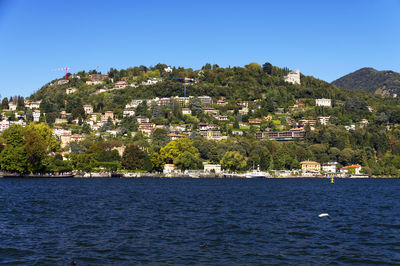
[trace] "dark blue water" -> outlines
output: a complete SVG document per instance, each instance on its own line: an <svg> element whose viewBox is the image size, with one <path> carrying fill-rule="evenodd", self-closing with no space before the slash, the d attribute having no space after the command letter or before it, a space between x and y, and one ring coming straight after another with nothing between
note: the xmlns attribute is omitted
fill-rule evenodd
<svg viewBox="0 0 400 266"><path fill-rule="evenodd" d="M400 180L388 179L338 180L332 185L328 179L251 180L247 179L45 179L30 179L26 180L4 179L0 181L0 264L29 264L66 265L75 260L77 265L172 264L326 264L330 263L347 264L391 264L400 263ZM331 219L318 217L319 213L330 213Z"/></svg>

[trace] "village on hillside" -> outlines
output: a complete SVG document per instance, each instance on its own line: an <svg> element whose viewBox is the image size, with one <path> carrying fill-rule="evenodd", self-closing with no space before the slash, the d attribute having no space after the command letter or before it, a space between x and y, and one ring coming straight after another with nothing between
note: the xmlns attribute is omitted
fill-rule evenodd
<svg viewBox="0 0 400 266"><path fill-rule="evenodd" d="M261 111L268 108L264 99L257 98L251 100L233 99L225 96L205 95L191 95L190 88L202 82L195 76L180 78L180 84L184 86L184 94L167 97L141 98L132 98L123 106L112 108L102 103L81 102L71 110L48 108L48 100L17 97L3 99L1 115L0 131L4 132L13 125L25 126L31 123L44 123L51 126L53 135L59 142L59 148L57 152L63 156L63 160L67 161L78 145L89 136L109 140L115 139L124 140L114 148L122 159L128 140L140 140L148 143L139 148L146 152L160 152L160 147L156 150L151 148L154 134L165 133L164 147L170 142L182 139L192 140L199 137L213 143L215 147L221 143L226 143L232 138L246 138L260 142L264 141L282 143L301 143L318 128L328 127L333 119L338 124L337 118L327 115L304 116L305 113L330 113L333 107L342 108L346 102L329 98L296 98L290 106L275 106L266 113ZM303 156L303 160L296 158L297 163L285 163L278 167L271 162L274 156L270 155L268 166L265 162L260 167L271 176L280 177L302 176L307 177L334 176L351 177L364 176L366 172L361 164L354 160L348 159L347 163L339 162L331 156L330 160L318 161ZM96 73L85 75L84 86L95 89L89 94L93 97L102 97L111 93L117 93L129 88L143 91L158 84L169 82L171 78L162 76L156 77L151 76L132 82L122 76L116 81L107 74ZM247 162L247 166L233 167L221 164L224 154L219 154L219 159L209 160L209 155L202 156L200 165L192 169L174 164L174 160L164 160L154 171L177 175L190 171L201 173L239 172L259 168L263 158ZM48 90L61 88L66 103L80 93L81 89L70 85L71 81L81 80L81 75L75 74L54 81L46 86ZM301 86L301 72L288 70L282 78L284 83L293 86ZM370 122L366 117L361 117L352 124L341 125L349 134L359 129L365 129ZM163 70L167 74L172 72L172 67L166 66ZM367 112L372 113L374 108L367 105ZM241 155L243 161L249 160L246 156ZM197 75L203 75L205 71L201 70ZM102 166L96 167L101 172ZM118 165L117 170L123 170Z"/></svg>

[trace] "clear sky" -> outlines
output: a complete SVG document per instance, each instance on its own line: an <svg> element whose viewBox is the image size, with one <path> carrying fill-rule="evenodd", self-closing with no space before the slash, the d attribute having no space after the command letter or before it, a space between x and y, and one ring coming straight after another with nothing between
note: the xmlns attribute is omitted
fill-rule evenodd
<svg viewBox="0 0 400 266"><path fill-rule="evenodd" d="M275 1L243 1L208 0L196 1L133 1L31 0L0 0L0 93L2 97L14 95L28 96L46 83L63 75L53 69L71 66L71 73L93 69L98 65L104 74L111 67L119 69L139 65L154 65L160 62L175 66L199 68L208 62L222 66L243 66L251 62L263 63L268 61L277 66L288 67L330 82L362 67L373 67L379 70L392 70L400 72L400 0L379 0Z"/></svg>

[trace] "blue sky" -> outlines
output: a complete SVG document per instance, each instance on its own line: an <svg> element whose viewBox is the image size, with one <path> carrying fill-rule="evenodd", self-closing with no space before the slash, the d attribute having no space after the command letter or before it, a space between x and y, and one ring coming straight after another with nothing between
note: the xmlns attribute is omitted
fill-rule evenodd
<svg viewBox="0 0 400 266"><path fill-rule="evenodd" d="M263 63L268 61L277 66L288 67L330 82L362 67L373 67L380 70L388 69L400 72L400 1L389 0L313 1L223 1L117 1L108 1L0 0L0 93L2 97L14 95L28 96L49 81L63 75L53 69L69 66L72 72L94 69L98 64L103 73L113 67L119 69L137 65L154 65L160 62L168 65L190 67L197 69L208 62L222 66L243 66L251 62Z"/></svg>

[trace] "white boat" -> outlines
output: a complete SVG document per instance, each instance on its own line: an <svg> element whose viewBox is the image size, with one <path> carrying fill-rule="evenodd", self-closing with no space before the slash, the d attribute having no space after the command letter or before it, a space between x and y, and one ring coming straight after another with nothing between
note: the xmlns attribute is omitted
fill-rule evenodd
<svg viewBox="0 0 400 266"><path fill-rule="evenodd" d="M259 166L257 169L253 169L253 171L245 173L245 177L248 178L267 178L271 177L269 173L260 171Z"/></svg>

